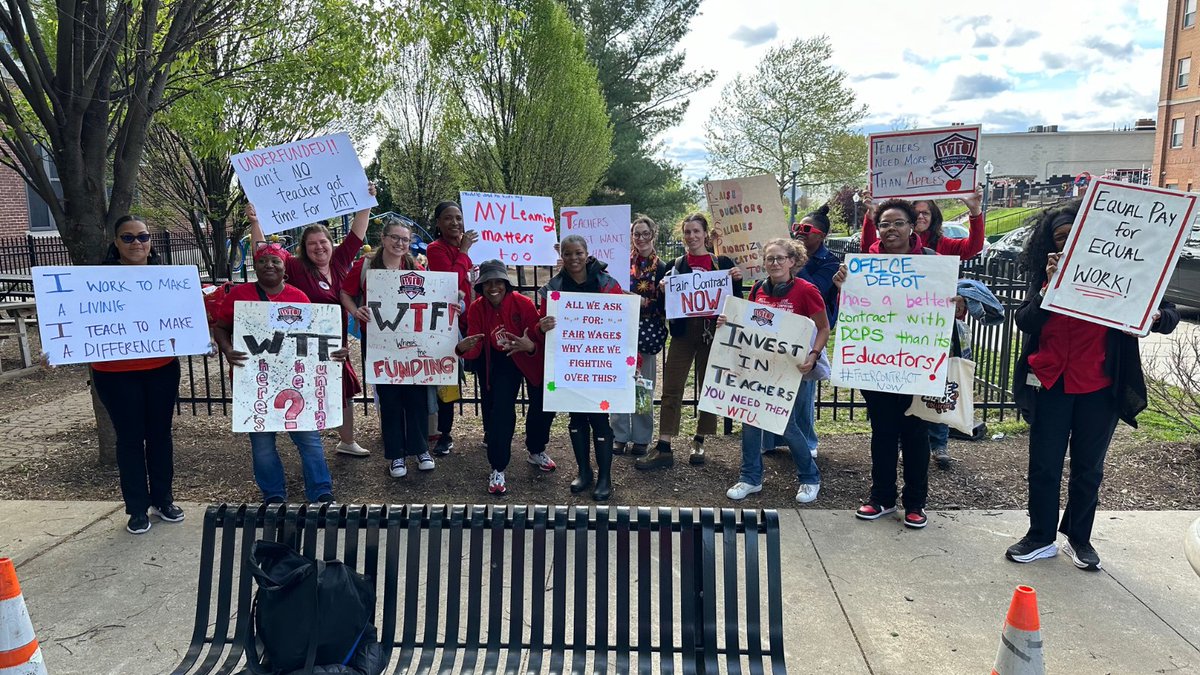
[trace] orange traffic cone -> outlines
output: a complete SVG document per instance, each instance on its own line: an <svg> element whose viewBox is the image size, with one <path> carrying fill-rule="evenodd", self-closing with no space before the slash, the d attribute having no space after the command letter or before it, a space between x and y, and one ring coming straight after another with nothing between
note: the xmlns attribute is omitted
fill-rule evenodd
<svg viewBox="0 0 1200 675"><path fill-rule="evenodd" d="M0 558L0 675L46 675L47 673L29 615L18 583L14 565L10 558Z"/></svg>
<svg viewBox="0 0 1200 675"><path fill-rule="evenodd" d="M992 671L992 675L1044 675L1043 646L1040 630L1040 623L1035 590L1027 586L1018 586L1015 591L1007 614L997 655Z"/></svg>

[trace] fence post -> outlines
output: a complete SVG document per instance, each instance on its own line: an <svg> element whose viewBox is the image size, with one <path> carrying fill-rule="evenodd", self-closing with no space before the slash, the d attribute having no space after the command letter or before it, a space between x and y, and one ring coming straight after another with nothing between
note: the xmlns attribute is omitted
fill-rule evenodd
<svg viewBox="0 0 1200 675"><path fill-rule="evenodd" d="M29 262L29 267L31 268L37 266L37 262L36 249L34 243L34 239L31 234L27 234L27 246Z"/></svg>
<svg viewBox="0 0 1200 675"><path fill-rule="evenodd" d="M163 238L165 254L165 259L167 264L173 264L172 255L170 235L170 230L163 230Z"/></svg>

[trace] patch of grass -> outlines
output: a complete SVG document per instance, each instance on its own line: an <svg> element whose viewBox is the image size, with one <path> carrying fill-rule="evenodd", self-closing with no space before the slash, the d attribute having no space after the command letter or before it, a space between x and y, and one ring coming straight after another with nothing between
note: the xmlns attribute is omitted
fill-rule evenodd
<svg viewBox="0 0 1200 675"><path fill-rule="evenodd" d="M1026 434L1030 428L1026 421L1019 419L1007 419L1004 421L996 421L988 422L988 430L989 434L993 434L1001 433L1007 436L1012 436Z"/></svg>
<svg viewBox="0 0 1200 675"><path fill-rule="evenodd" d="M1200 436L1196 435L1193 427L1189 427L1180 420L1148 408L1138 415L1137 420L1139 426L1135 431L1135 437L1142 441L1158 441L1165 442L1190 441L1200 445ZM1200 416L1193 418L1196 425L1200 425Z"/></svg>

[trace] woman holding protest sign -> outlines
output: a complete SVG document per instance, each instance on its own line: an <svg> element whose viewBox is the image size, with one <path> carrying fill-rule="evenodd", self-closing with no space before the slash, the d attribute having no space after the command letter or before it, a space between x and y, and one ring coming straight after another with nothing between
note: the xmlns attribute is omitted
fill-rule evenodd
<svg viewBox="0 0 1200 675"><path fill-rule="evenodd" d="M967 260L979 254L983 249L985 241L985 222L981 207L983 195L977 190L970 195L959 200L968 207L968 238L953 238L944 236L943 227L943 217L940 209L934 201L920 201L912 202L917 214L914 230L925 248L929 248L941 255L957 255L963 260ZM866 192L863 204L866 209L861 235L860 250L864 252L880 252L881 242L873 218L873 206L870 194Z"/></svg>
<svg viewBox="0 0 1200 675"><path fill-rule="evenodd" d="M478 232L464 230L463 214L459 205L452 201L445 201L436 205L433 216L436 239L428 245L427 252L430 271L453 272L458 275L460 298L465 306L471 299L470 273L473 266L469 253L470 248L478 239ZM453 448L452 430L454 417L454 403L457 399L457 387L439 388L437 416L437 439L433 454L444 456L449 454ZM460 330L466 330L464 310L461 315Z"/></svg>
<svg viewBox="0 0 1200 675"><path fill-rule="evenodd" d="M762 251L769 278L755 283L750 292L749 301L808 317L817 326L812 347L798 367L806 376L813 371L823 353L830 334L829 321L820 291L812 284L795 276L796 270L803 267L806 261L805 250L790 240L778 238L767 241ZM806 404L811 407L812 401L803 401L803 384L797 395L783 437L795 462L800 485L795 499L798 503L809 503L816 499L820 486L820 473L810 451L810 444L800 423ZM762 490L763 476L762 455L764 448L774 448L774 434L747 424L742 425L742 460L738 482L726 492L730 499L741 500ZM717 327L725 324L726 316L721 314L716 321Z"/></svg>
<svg viewBox="0 0 1200 675"><path fill-rule="evenodd" d="M430 387L422 385L376 384L375 391L378 404L385 458L390 460L389 472L392 477L399 478L407 475L406 456L416 456L419 470L425 471L434 470L435 463L428 450L429 397ZM412 233L398 218L388 218L382 227L380 249L370 258L361 258L356 261L342 283L340 291L341 304L347 315L353 316L363 329L363 341L374 316L366 305L367 269L421 270L410 252Z"/></svg>
<svg viewBox="0 0 1200 675"><path fill-rule="evenodd" d="M233 367L244 367L249 355L235 348L232 341L232 335L235 306L238 301L263 302L309 303L309 299L300 289L285 282L286 261L290 255L279 244L262 242L254 251L253 260L257 281L239 285L229 293L219 308L213 328L213 335L220 349ZM265 503L284 503L286 499L286 485L284 469L276 447L276 432L249 432L249 437L252 451L254 475ZM307 502L333 502L332 482L318 431L288 431L300 455ZM329 356L336 361L346 361L349 352L344 345Z"/></svg>
<svg viewBox="0 0 1200 675"><path fill-rule="evenodd" d="M669 320L670 343L664 368L662 404L660 411L660 436L655 448L648 456L637 459L635 467L645 470L672 467L673 463L671 441L679 432L683 391L689 374L694 370L696 377L702 381L706 367L715 323L714 319L702 317ZM704 214L696 213L685 218L681 225L686 254L677 258L667 274L689 274L694 271L728 270L733 279L733 294L740 298L742 294L742 272L729 257L712 255L706 248L709 225ZM716 433L716 417L709 412L700 412L696 431L692 443L691 464L704 464L704 437Z"/></svg>
<svg viewBox="0 0 1200 675"><path fill-rule="evenodd" d="M584 492L595 481L593 497L596 501L606 501L611 495L611 463L613 451L613 433L607 413L570 412L569 435L578 467L578 477L569 485L572 493ZM541 297L542 315L546 310L546 301L551 292L597 293L624 294L619 282L607 273L606 264L589 255L587 241L581 235L568 235L561 240L559 250L563 268L538 292ZM589 440L594 446L598 470L595 477L591 468ZM554 323L543 324L546 331L553 329Z"/></svg>
<svg viewBox="0 0 1200 675"><path fill-rule="evenodd" d="M172 423L181 374L179 359L173 357L151 358L92 362L91 378L97 394L109 415L116 435L116 450L122 497L129 517L126 529L133 534L143 534L151 528L148 511L166 522L178 522L184 520L184 511L173 503L173 452ZM159 264L158 256L149 242L151 237L146 224L141 219L128 215L116 220L113 239L103 264L116 265L136 265Z"/></svg>
<svg viewBox="0 0 1200 675"><path fill-rule="evenodd" d="M1118 420L1136 428L1136 417L1148 404L1137 336L1042 308L1043 294L1058 271L1059 260L1080 208L1080 200L1048 209L1031 219L1034 228L1018 264L1030 280L1026 299L1016 311L1016 323L1024 334L1024 347L1014 370L1013 395L1022 414L1029 423L1028 509L1030 524L1024 537L1005 551L1009 560L1024 563L1057 555L1055 521L1065 538L1063 547L1079 569L1099 570L1100 558L1090 541L1106 454ZM1165 334L1173 332L1181 317L1173 304L1163 301L1155 313L1151 331ZM1071 448L1066 507L1058 521L1064 457Z"/></svg>
<svg viewBox="0 0 1200 675"><path fill-rule="evenodd" d="M341 305L340 292L342 284L363 244L369 221L370 208L355 212L351 225L342 242L335 247L329 229L321 222L304 227L294 256L286 256L285 261L287 278L291 285L305 294L312 303ZM336 449L338 453L356 456L366 456L371 453L356 442L354 432L353 397L362 391L358 377L347 358L343 363L343 423L339 430L340 441ZM247 204L246 214L250 222L252 242L266 241L253 204ZM347 339L347 318L343 312L343 345ZM370 195L376 195L375 183L370 183L367 188Z"/></svg>

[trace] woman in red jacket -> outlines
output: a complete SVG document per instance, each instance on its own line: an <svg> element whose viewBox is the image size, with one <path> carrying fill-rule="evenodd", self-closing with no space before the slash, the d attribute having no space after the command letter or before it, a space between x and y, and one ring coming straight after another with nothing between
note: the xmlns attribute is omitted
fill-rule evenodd
<svg viewBox="0 0 1200 675"><path fill-rule="evenodd" d="M967 238L952 238L944 236L942 227L943 219L940 209L934 201L920 201L912 202L917 214L914 230L923 247L931 249L942 255L957 255L964 261L977 255L982 251L985 239L985 222L981 208L982 198L978 189L975 193L960 200L968 207L969 221L969 233ZM874 211L871 196L867 194L864 201L866 211L862 227L860 248L861 252L880 253L880 243L873 217Z"/></svg>
<svg viewBox="0 0 1200 675"><path fill-rule="evenodd" d="M478 238L478 232L464 230L462 210L456 202L446 201L438 204L435 208L433 216L435 232L435 239L427 248L428 267L430 271L454 272L458 275L461 300L465 305L471 301L471 287L469 275L473 265L468 251ZM434 450L435 455L448 455L453 448L452 430L454 415L454 403L439 400L437 416L438 436ZM465 331L465 311L459 327Z"/></svg>
<svg viewBox="0 0 1200 675"><path fill-rule="evenodd" d="M550 436L550 430L555 414L543 410L542 399L544 336L555 324L554 317L540 317L532 300L513 291L505 265L498 260L488 260L481 264L479 277L475 285L477 297L467 310L468 336L458 344L457 353L467 360L482 359L480 374L483 404L484 440L492 470L488 485L488 492L499 496L507 493L505 472L511 458L512 442L516 427L516 402L521 383L525 383L528 396L525 425L525 440L529 463L544 472L554 471L556 465L545 452Z"/></svg>

